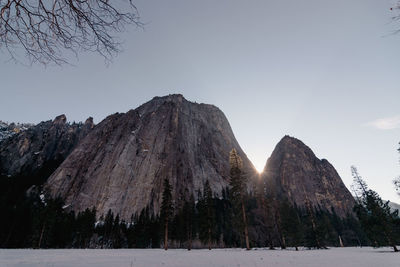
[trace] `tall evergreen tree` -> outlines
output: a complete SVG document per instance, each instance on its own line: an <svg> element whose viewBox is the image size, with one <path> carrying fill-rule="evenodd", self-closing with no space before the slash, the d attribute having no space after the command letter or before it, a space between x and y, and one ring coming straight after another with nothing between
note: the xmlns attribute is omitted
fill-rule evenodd
<svg viewBox="0 0 400 267"><path fill-rule="evenodd" d="M192 194L189 200L190 201L185 202L185 203L183 207L183 212L185 224L186 239L188 243L187 244L187 249L191 251L192 246L194 229L195 209L195 203L193 195Z"/></svg>
<svg viewBox="0 0 400 267"><path fill-rule="evenodd" d="M269 202L267 202L267 196L265 183L262 176L257 182L256 193L256 198L257 208L253 212L254 214L255 226L260 234L257 235L259 244L263 246L268 245L273 250L272 231L273 233L272 226L272 222L269 209Z"/></svg>
<svg viewBox="0 0 400 267"><path fill-rule="evenodd" d="M286 200L281 203L280 207L281 223L281 228L283 238L285 241L285 245L294 246L297 252L299 247L302 241L302 230L299 216L295 208Z"/></svg>
<svg viewBox="0 0 400 267"><path fill-rule="evenodd" d="M231 197L235 212L241 219L241 223L243 227L244 236L245 236L246 249L250 250L249 238L247 221L246 216L246 212L245 199L247 191L246 188L246 178L243 172L243 165L242 160L235 149L232 149L230 153L230 175Z"/></svg>
<svg viewBox="0 0 400 267"><path fill-rule="evenodd" d="M352 166L351 168L355 186L354 185L357 202L354 209L369 239L373 242L375 246L379 246L388 244L393 248L395 252L398 252L396 241L398 241L398 237L396 236L399 223L398 211L391 212L388 201L384 203L377 193L369 188L357 171L356 167Z"/></svg>
<svg viewBox="0 0 400 267"><path fill-rule="evenodd" d="M168 248L168 225L171 218L173 214L172 192L172 188L167 178L165 178L164 181L164 187L162 197L161 212L161 218L163 222L164 230L164 249L167 250Z"/></svg>
<svg viewBox="0 0 400 267"><path fill-rule="evenodd" d="M208 179L205 184L202 197L199 202L199 210L200 230L199 228L200 234L200 239L205 243L207 243L208 249L211 250L211 246L213 237L215 232L215 209L214 200L212 195L212 191Z"/></svg>
<svg viewBox="0 0 400 267"><path fill-rule="evenodd" d="M221 239L222 236L221 244L224 246L240 246L240 238L236 231L234 231L234 216L232 204L230 196L230 192L228 187L222 190L222 199L217 199L216 204L216 219L218 235Z"/></svg>
<svg viewBox="0 0 400 267"><path fill-rule="evenodd" d="M75 231L76 239L76 245L81 248L87 248L89 245L90 238L91 238L94 232L94 228L96 220L96 211L93 207L91 210L87 209L83 212L79 212L76 218L75 225L76 223L76 233Z"/></svg>
<svg viewBox="0 0 400 267"><path fill-rule="evenodd" d="M278 235L278 238L281 249L286 249L286 239L285 234L283 230L282 223L281 213L279 205L280 205L279 201L275 198L273 198L271 202L272 209L273 213L273 217L275 225L275 228Z"/></svg>
<svg viewBox="0 0 400 267"><path fill-rule="evenodd" d="M308 230L305 235L305 240L306 246L310 248L314 247L318 249L325 248L323 244L322 243L322 239L321 234L318 227L317 222L315 215L314 210L311 204L304 188L303 186L303 190L305 198L305 204L307 211L307 217L309 222L309 226Z"/></svg>

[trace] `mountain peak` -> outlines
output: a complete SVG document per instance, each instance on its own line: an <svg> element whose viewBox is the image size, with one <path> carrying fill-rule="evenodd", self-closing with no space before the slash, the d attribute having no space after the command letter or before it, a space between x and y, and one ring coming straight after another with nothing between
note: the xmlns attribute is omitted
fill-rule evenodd
<svg viewBox="0 0 400 267"><path fill-rule="evenodd" d="M277 146L294 145L301 147L307 147L302 141L294 137L287 135L286 135L278 142Z"/></svg>
<svg viewBox="0 0 400 267"><path fill-rule="evenodd" d="M186 100L182 94L168 94L170 95L163 96L159 96L153 97L152 101L153 100L159 100L174 101L178 101L180 102L184 100L186 101Z"/></svg>
<svg viewBox="0 0 400 267"><path fill-rule="evenodd" d="M154 213L158 213L162 196L162 183L166 177L173 186L173 198L178 206L192 196L196 197L198 190L202 190L207 179L214 193L219 194L229 183L229 153L234 147L243 161L243 165L246 170L255 170L236 140L225 116L219 109L215 109L208 105L189 102L180 94L156 97L134 110L110 116L98 124L67 158L47 181L46 190L53 196L59 196L77 212L95 206L99 215L106 214L109 209L123 218L128 219L148 206Z"/></svg>
<svg viewBox="0 0 400 267"><path fill-rule="evenodd" d="M53 120L53 124L65 124L67 120L66 116L64 115L66 114L62 114L58 116Z"/></svg>
<svg viewBox="0 0 400 267"><path fill-rule="evenodd" d="M300 207L306 207L308 201L315 209L321 207L330 212L333 208L338 215L343 217L352 212L354 204L354 200L351 194L332 165L326 160L322 160L318 159L310 148L298 139L286 135L276 146L267 162L263 175L266 182L269 186L271 193L279 198L286 199Z"/></svg>
<svg viewBox="0 0 400 267"><path fill-rule="evenodd" d="M286 154L286 156L292 156L296 157L301 155L307 158L312 159L316 158L316 157L313 151L305 144L300 140L294 137L288 136L290 135L285 135L278 143L272 153L271 157L275 155Z"/></svg>
<svg viewBox="0 0 400 267"><path fill-rule="evenodd" d="M296 138L289 135L285 135L280 141L281 142L295 142L299 141L301 142L300 140Z"/></svg>

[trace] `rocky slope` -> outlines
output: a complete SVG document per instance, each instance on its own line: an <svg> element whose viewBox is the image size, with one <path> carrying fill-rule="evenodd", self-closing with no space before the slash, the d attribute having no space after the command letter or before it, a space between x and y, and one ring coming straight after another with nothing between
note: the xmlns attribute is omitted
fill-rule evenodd
<svg viewBox="0 0 400 267"><path fill-rule="evenodd" d="M34 126L34 124L26 123L7 123L0 120L0 142L3 140L8 138L12 136L28 129L29 128Z"/></svg>
<svg viewBox="0 0 400 267"><path fill-rule="evenodd" d="M202 190L204 182L208 179L213 191L218 193L229 184L229 152L234 147L243 159L244 166L251 177L256 171L238 144L224 114L215 106L189 102L181 95L170 95L165 97L157 97L136 109L121 114L117 113L106 118L90 132L51 176L46 185L46 190L54 197L60 195L73 210L81 210L94 206L99 214L105 214L109 209L128 220L132 214L140 211L148 205L157 214L161 201L163 179L168 178L173 188L173 197L177 206L191 195L197 196L197 190Z"/></svg>
<svg viewBox="0 0 400 267"><path fill-rule="evenodd" d="M312 207L331 211L332 207L339 216L344 216L352 211L354 204L354 199L349 191L345 186L340 177L332 165L325 159L319 160L314 154L309 147L296 138L285 136L276 146L271 156L268 160L264 170L263 176L270 192L279 199L286 199L300 207Z"/></svg>
<svg viewBox="0 0 400 267"><path fill-rule="evenodd" d="M60 115L52 121L41 122L37 125L24 130L0 142L0 175L9 177L16 176L34 176L42 172L52 172L69 154L77 144L94 126L92 118L90 118L83 124L72 124L66 123L66 119L65 115Z"/></svg>

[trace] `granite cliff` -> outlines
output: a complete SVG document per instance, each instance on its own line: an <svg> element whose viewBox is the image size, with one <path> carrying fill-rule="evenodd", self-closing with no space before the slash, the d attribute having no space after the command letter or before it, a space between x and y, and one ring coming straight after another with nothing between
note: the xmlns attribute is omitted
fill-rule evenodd
<svg viewBox="0 0 400 267"><path fill-rule="evenodd" d="M167 178L172 185L174 202L177 207L192 195L197 196L197 190L202 190L207 178L213 191L218 194L229 182L229 152L234 147L243 159L244 166L250 176L256 175L255 169L240 147L224 114L216 106L189 102L181 95L171 95L164 97L157 97L134 110L109 116L96 126L82 141L51 176L44 187L54 197L61 197L69 207L75 210L82 210L94 206L99 214L105 214L109 210L125 219L129 219L131 215L148 206L157 214L161 201L163 179Z"/></svg>
<svg viewBox="0 0 400 267"><path fill-rule="evenodd" d="M9 177L20 176L31 177L37 175L44 175L43 179L46 179L51 173L69 154L72 150L79 142L94 126L92 118L87 119L85 123L73 124L67 123L65 115L60 115L53 120L45 121L14 134L5 139L0 142L0 175Z"/></svg>
<svg viewBox="0 0 400 267"><path fill-rule="evenodd" d="M339 216L343 217L348 214L352 214L352 210L355 203L353 197L332 165L325 159L320 160L314 154L311 149L298 139L286 135L276 146L266 164L263 174L263 178L267 186L269 193L280 199L284 199L300 207L307 208L307 206L317 209L322 209L331 212L334 210Z"/></svg>
<svg viewBox="0 0 400 267"><path fill-rule="evenodd" d="M34 124L28 123L10 123L4 122L0 120L0 142L12 136L28 129L29 128L34 126Z"/></svg>

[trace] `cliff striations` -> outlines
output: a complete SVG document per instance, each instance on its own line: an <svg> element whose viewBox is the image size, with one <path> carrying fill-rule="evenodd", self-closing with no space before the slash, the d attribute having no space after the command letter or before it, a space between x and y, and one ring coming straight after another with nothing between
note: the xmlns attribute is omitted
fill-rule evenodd
<svg viewBox="0 0 400 267"><path fill-rule="evenodd" d="M250 176L255 175L255 170L237 142L225 115L215 106L189 102L181 95L170 95L165 97L157 97L134 110L109 116L96 126L81 142L47 181L45 188L54 197L60 195L73 210L83 210L94 206L99 214L105 214L110 209L125 219L129 219L133 213L139 212L148 205L155 214L159 211L161 200L163 179L167 178L172 185L174 202L177 207L192 195L197 196L197 190L202 190L207 178L214 193L220 193L222 189L228 185L229 177L229 152L234 147L243 159L245 167Z"/></svg>
<svg viewBox="0 0 400 267"><path fill-rule="evenodd" d="M337 214L342 217L351 213L355 202L351 194L332 165L325 159L319 160L314 154L309 147L296 138L285 136L276 146L264 169L263 177L270 193L279 199L286 199L300 207L307 208L307 206L318 209L323 209L331 212L333 208Z"/></svg>

